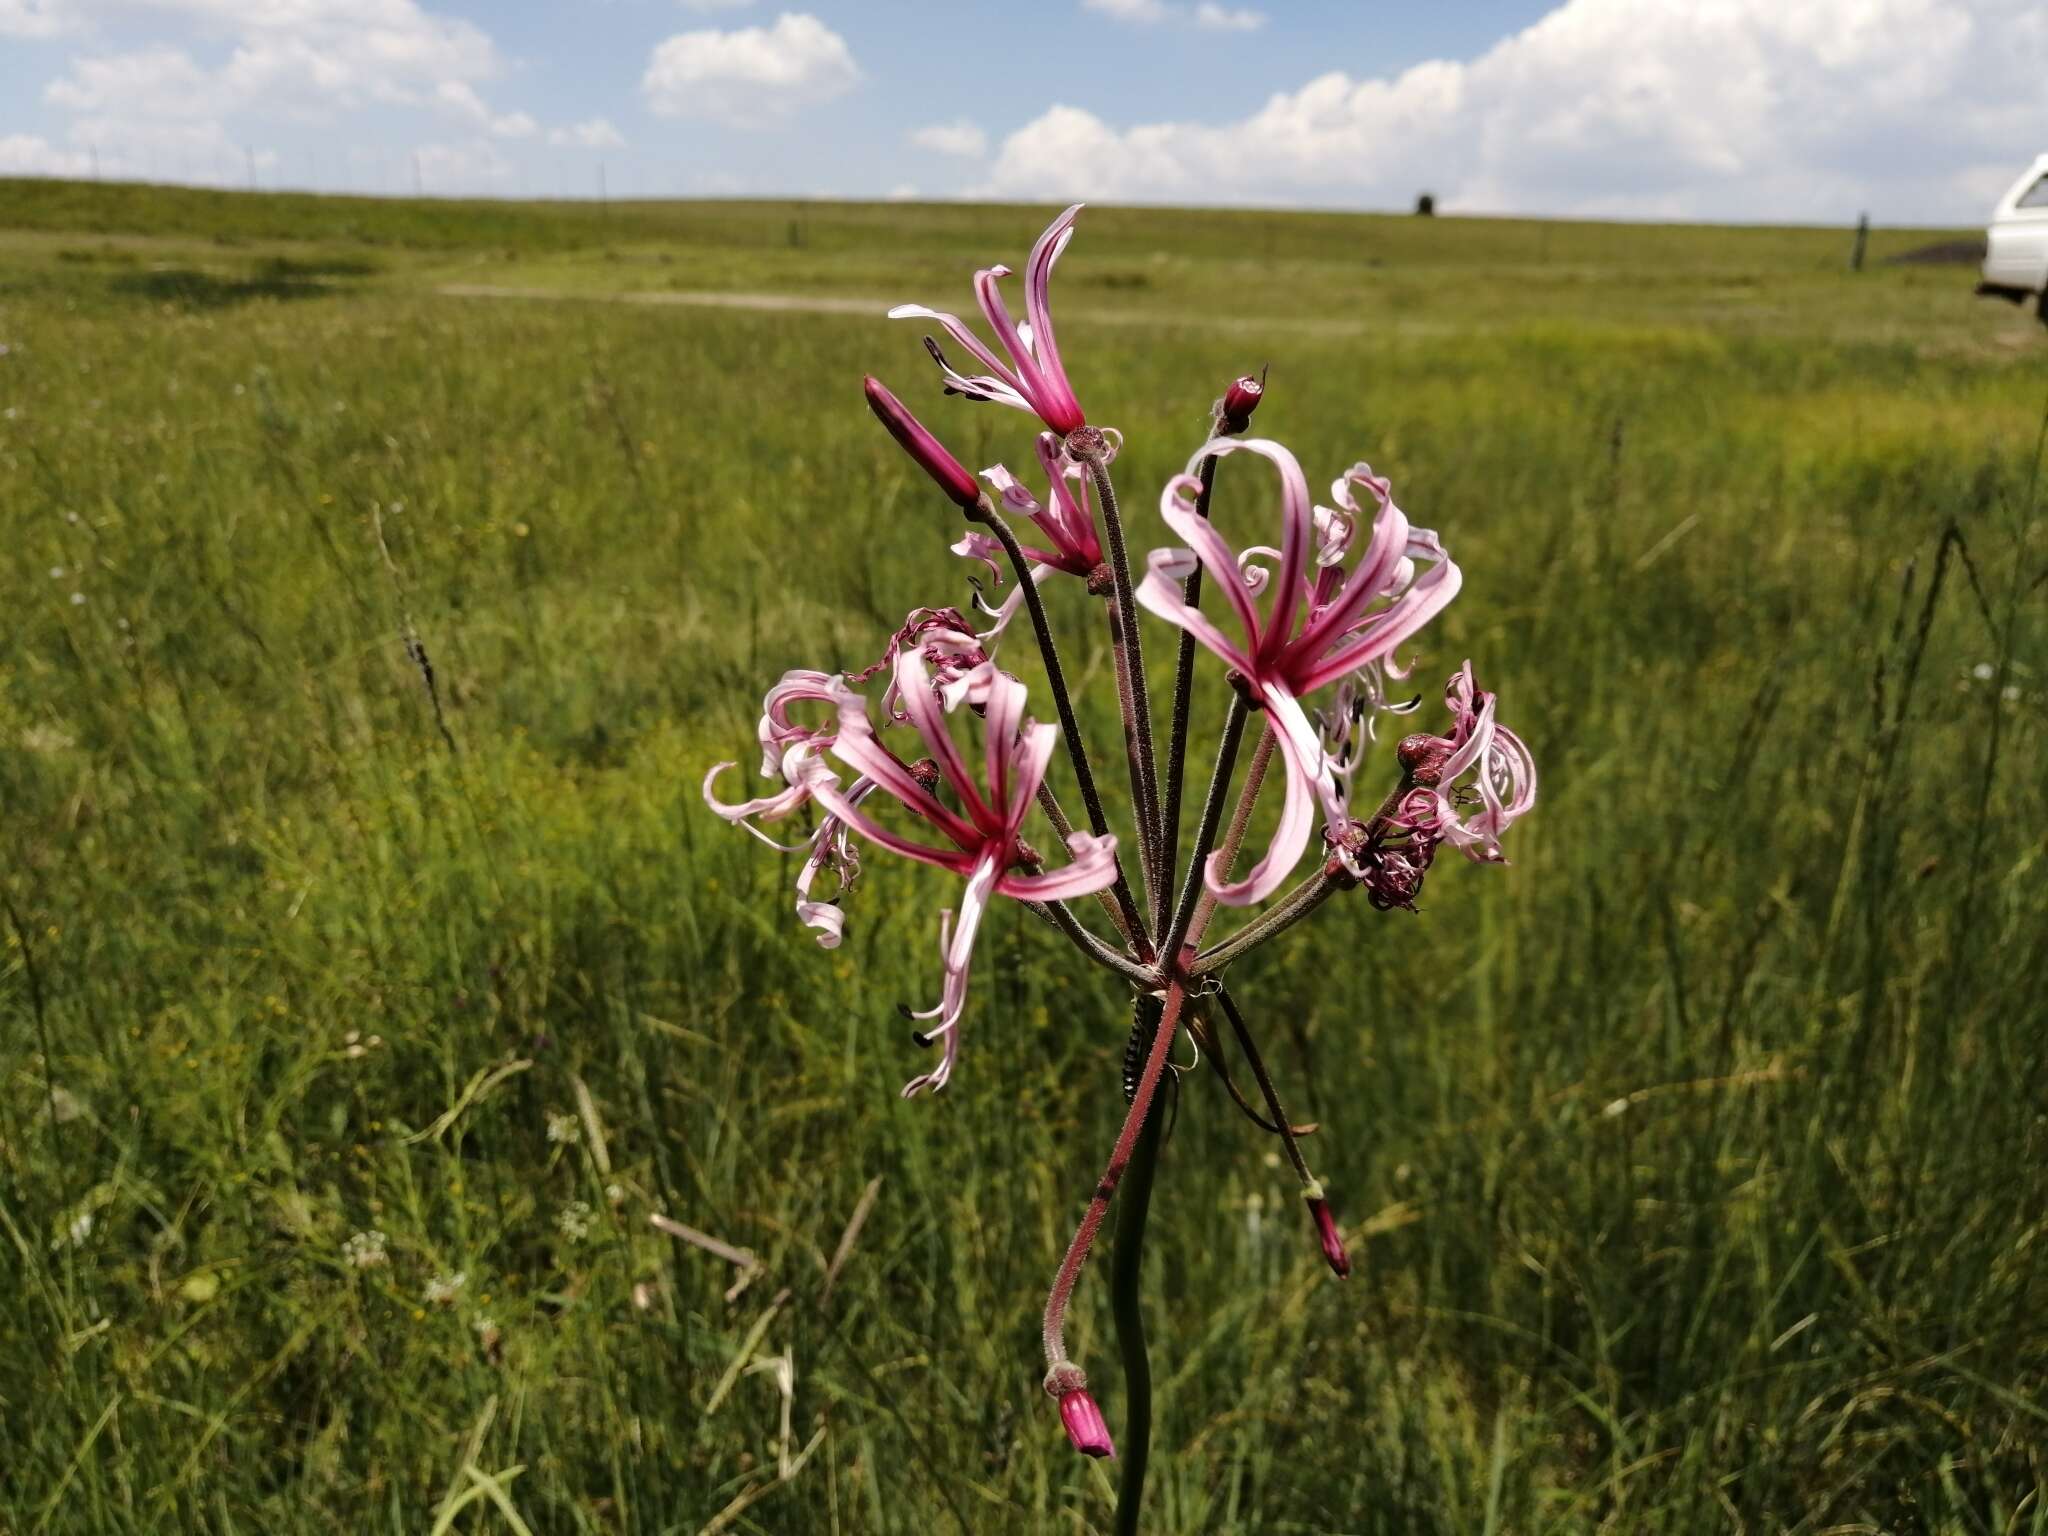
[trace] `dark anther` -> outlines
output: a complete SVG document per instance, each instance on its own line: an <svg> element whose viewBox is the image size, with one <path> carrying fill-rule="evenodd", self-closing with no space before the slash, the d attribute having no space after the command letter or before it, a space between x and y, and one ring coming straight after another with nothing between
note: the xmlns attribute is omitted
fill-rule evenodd
<svg viewBox="0 0 2048 1536"><path fill-rule="evenodd" d="M935 339L927 334L923 339L925 348L937 364L950 375L955 372ZM990 397L980 392L960 388L949 383L942 387L945 394L958 396L976 403L986 403Z"/></svg>

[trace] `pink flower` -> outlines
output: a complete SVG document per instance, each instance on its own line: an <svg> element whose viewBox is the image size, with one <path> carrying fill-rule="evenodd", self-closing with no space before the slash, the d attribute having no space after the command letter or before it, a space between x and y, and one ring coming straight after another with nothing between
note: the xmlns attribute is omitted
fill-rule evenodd
<svg viewBox="0 0 2048 1536"><path fill-rule="evenodd" d="M1390 663L1391 654L1450 602L1463 580L1433 531L1412 528L1382 480L1360 463L1332 487L1339 510L1313 508L1298 461L1280 444L1264 439L1214 439L1162 493L1162 517L1192 548L1153 550L1136 596L1144 607L1190 632L1241 676L1250 696L1274 724L1287 770L1282 813L1265 855L1239 882L1225 882L1219 854L1210 856L1207 886L1224 905L1250 905L1267 897L1285 880L1307 846L1317 801L1334 841L1349 831L1346 801L1334 767L1300 700L1347 675ZM1249 450L1269 460L1280 474L1282 539L1277 550L1249 550L1246 555L1271 554L1275 570L1248 569L1215 527L1192 511L1201 484L1193 471L1201 457ZM1183 602L1182 583L1198 561L1228 601L1243 639L1233 640L1214 620ZM1344 566L1361 513L1352 486L1365 485L1378 504L1370 539L1351 567ZM1268 597L1263 615L1253 600Z"/></svg>
<svg viewBox="0 0 2048 1536"><path fill-rule="evenodd" d="M1059 1397L1058 1403L1062 1421L1074 1449L1088 1456L1098 1458L1113 1458L1116 1452L1102 1411L1084 1386L1067 1391Z"/></svg>
<svg viewBox="0 0 2048 1536"><path fill-rule="evenodd" d="M1397 700L1388 687L1388 667L1383 661L1365 664L1338 682L1326 706L1313 711L1318 733L1333 772L1349 797L1352 778L1370 744L1378 740L1377 716L1382 713L1405 715L1415 712L1421 705L1420 694Z"/></svg>
<svg viewBox="0 0 2048 1536"><path fill-rule="evenodd" d="M1432 864L1442 834L1437 797L1433 791L1416 787L1403 796L1383 823L1374 827L1358 852L1340 851L1346 870L1363 884L1371 904L1381 911L1398 907L1415 912L1415 899ZM1424 737L1408 739L1435 742L1436 738Z"/></svg>
<svg viewBox="0 0 2048 1536"><path fill-rule="evenodd" d="M939 1004L912 1017L938 1021L921 1039L945 1041L940 1066L906 1084L904 1095L944 1087L957 1061L958 1037L976 934L992 893L1029 901L1061 899L1105 889L1115 878L1115 838L1075 833L1068 843L1074 861L1058 871L1036 874L1016 872L1035 859L1019 838L1054 746L1057 729L1024 718L1025 687L988 663L954 682L940 697L919 649L906 646L894 659L894 684L907 717L962 809L957 813L939 800L877 737L862 697L842 685L835 692L839 720L830 752L940 835L940 847L904 837L873 819L827 774L811 786L815 797L859 836L906 857L950 871L967 881L956 915L949 909L941 918L944 988ZM945 712L967 701L983 713L984 772L978 784L948 729Z"/></svg>
<svg viewBox="0 0 2048 1536"><path fill-rule="evenodd" d="M848 682L861 684L886 667L891 673L882 698L883 713L892 721L903 724L909 720L901 699L895 669L897 658L908 651L921 655L932 672L931 685L943 691L988 662L989 657L981 642L988 637L975 633L970 623L956 608L923 608L913 610L890 638L880 658L871 666L848 674Z"/></svg>
<svg viewBox="0 0 2048 1536"><path fill-rule="evenodd" d="M1469 659L1449 681L1445 698L1455 720L1449 737L1411 737L1402 743L1404 764L1413 756L1418 766L1411 771L1416 783L1432 795L1437 822L1436 838L1457 847L1473 862L1505 862L1499 840L1508 828L1535 805L1538 773L1526 744L1511 730L1495 721L1496 695L1476 688ZM1470 773L1469 786L1456 782ZM1462 815L1476 804L1476 813Z"/></svg>
<svg viewBox="0 0 2048 1536"><path fill-rule="evenodd" d="M1234 380L1226 391L1221 403L1220 411L1223 428L1229 433L1240 434L1248 430L1251 416L1261 401L1264 387L1262 379L1244 375Z"/></svg>
<svg viewBox="0 0 2048 1536"><path fill-rule="evenodd" d="M950 499L967 512L977 510L982 493L974 478L881 382L871 375L864 377L864 390L871 409L889 432Z"/></svg>
<svg viewBox="0 0 2048 1536"><path fill-rule="evenodd" d="M1034 561L1086 579L1105 560L1098 537L1089 478L1084 467L1065 458L1058 438L1046 431L1036 439L1036 453L1049 485L1049 504L1041 504L1005 466L997 464L982 473L999 497L1002 509L1026 517L1040 529L1050 547L1023 546L1025 554Z"/></svg>
<svg viewBox="0 0 2048 1536"><path fill-rule="evenodd" d="M779 781L784 787L767 796L735 804L722 803L712 792L712 784L722 773L738 765L730 761L715 764L704 779L703 792L707 804L717 814L767 840L750 822L755 818L772 822L790 815L810 799L811 765L833 738L837 726L805 726L791 719L791 706L807 702L837 705L831 676L818 671L796 669L785 673L765 696L757 734L762 752L760 776Z"/></svg>
<svg viewBox="0 0 2048 1536"><path fill-rule="evenodd" d="M1339 1279L1348 1278L1351 1272L1350 1259L1327 1199L1318 1194L1308 1196L1307 1202L1317 1229L1324 1257L1332 1270Z"/></svg>
<svg viewBox="0 0 2048 1536"><path fill-rule="evenodd" d="M844 918L837 901L851 888L859 873L859 858L839 817L827 815L805 843L783 844L769 837L753 822L776 822L793 814L811 800L817 783L834 779L820 755L836 735L837 680L817 671L791 670L767 692L757 733L762 749L761 775L779 781L784 787L770 795L735 804L722 802L712 788L722 773L738 765L731 762L715 763L703 781L702 792L709 809L777 851L807 855L795 882L798 919L819 931L818 944L835 949L842 940ZM804 726L791 718L791 706L807 702L833 704L835 727ZM872 790L873 784L857 779L846 792L847 802L857 806ZM820 874L833 876L833 892L828 900L814 890Z"/></svg>
<svg viewBox="0 0 2048 1536"><path fill-rule="evenodd" d="M989 373L965 376L952 368L934 341L926 342L941 369L948 392L978 400L993 401L1037 414L1048 429L1062 438L1085 423L1085 417L1067 377L1057 349L1048 297L1050 271L1072 236L1074 224L1083 204L1073 204L1051 223L1031 249L1025 276L1026 324L1014 323L997 285L1011 270L1001 265L976 272L974 284L979 307L1010 360L1007 365L956 316L911 303L890 309L888 317L933 319Z"/></svg>

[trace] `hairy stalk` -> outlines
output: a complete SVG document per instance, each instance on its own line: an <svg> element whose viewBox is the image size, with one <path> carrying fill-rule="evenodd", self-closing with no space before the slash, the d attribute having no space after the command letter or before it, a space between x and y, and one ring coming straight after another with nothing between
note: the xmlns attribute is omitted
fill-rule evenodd
<svg viewBox="0 0 2048 1536"><path fill-rule="evenodd" d="M1037 793L1037 802L1063 844L1070 842L1075 830L1071 819L1067 816L1048 782L1041 780ZM1123 914L1107 891L1097 891L1094 898L1126 944L1136 951L1132 935L1125 923Z"/></svg>
<svg viewBox="0 0 2048 1536"><path fill-rule="evenodd" d="M1064 901L1055 900L1047 902L1026 901L1025 906L1054 925L1090 959L1134 983L1148 988L1157 984L1157 976L1152 970L1114 949L1084 926Z"/></svg>
<svg viewBox="0 0 2048 1536"><path fill-rule="evenodd" d="M1175 910L1160 947L1161 967L1177 967L1182 943L1188 933L1199 897L1205 889L1205 865L1221 819L1244 729L1250 710L1243 693L1234 692L1224 723L1211 780Z"/></svg>
<svg viewBox="0 0 2048 1536"><path fill-rule="evenodd" d="M1222 845L1222 874L1225 881L1231 877L1278 741L1276 729L1269 719L1247 773L1246 781ZM1199 945L1219 904L1205 882L1196 912L1182 944Z"/></svg>
<svg viewBox="0 0 2048 1536"><path fill-rule="evenodd" d="M1134 814L1140 845L1140 894L1154 932L1163 922L1164 897L1156 843L1152 834L1153 816L1147 802L1144 766L1149 751L1140 728L1142 706L1134 681L1124 637L1127 626L1116 596L1112 592L1105 601L1119 708L1131 778Z"/></svg>
<svg viewBox="0 0 2048 1536"><path fill-rule="evenodd" d="M1153 907L1154 928L1161 922L1171 874L1159 865L1162 848L1156 760L1149 706L1148 687L1127 549L1113 484L1099 451L1086 456L1104 529L1114 592L1109 614L1112 644L1118 657L1120 702L1123 706L1146 883Z"/></svg>
<svg viewBox="0 0 2048 1536"><path fill-rule="evenodd" d="M1059 1268L1049 1295L1042 1326L1042 1341L1048 1366L1048 1379L1070 1363L1064 1340L1064 1317L1075 1284L1120 1181L1134 1153L1168 1057L1185 998L1185 990L1177 980L1168 984L1159 1022L1122 1127L1108 1163Z"/></svg>
<svg viewBox="0 0 2048 1536"><path fill-rule="evenodd" d="M1253 922L1209 950L1200 953L1186 969L1190 979L1217 973L1237 959L1300 922L1336 892L1356 884L1347 875L1330 873L1331 860L1325 860L1316 871Z"/></svg>
<svg viewBox="0 0 2048 1536"><path fill-rule="evenodd" d="M1024 594L1060 721L1061 730L1094 836L1108 836L1108 825L1077 718L1071 702L1050 623L1030 571L1030 565L1013 531L985 497L978 516L1003 546ZM1149 958L1148 928L1131 892L1119 858L1116 878L1111 889L1141 958Z"/></svg>
<svg viewBox="0 0 2048 1536"><path fill-rule="evenodd" d="M1125 1381L1125 1420L1120 1439L1121 1473L1114 1528L1118 1536L1136 1536L1149 1455L1151 1432L1151 1378L1140 1296L1143 1247L1164 1117L1155 1101L1138 1136L1120 1206L1112 1254L1111 1301ZM1154 996L1139 998L1134 1013L1134 1026L1159 1031L1160 1001Z"/></svg>
<svg viewBox="0 0 2048 1536"><path fill-rule="evenodd" d="M1161 866L1169 880L1178 866L1179 823L1185 775L1185 761L1191 711L1197 643L1192 630L1182 628L1178 642L1161 811ZM1200 487L1194 507L1194 516L1208 520L1218 457L1212 453L1202 459L1198 471ZM1199 609L1204 570L1197 561L1183 584L1183 600L1190 609Z"/></svg>
<svg viewBox="0 0 2048 1536"><path fill-rule="evenodd" d="M1199 1023L1191 1013L1187 1021L1189 1031L1205 1060L1218 1077L1236 1108L1252 1123L1260 1129L1276 1136L1282 1134L1280 1126L1267 1119L1245 1096L1232 1075L1216 1034L1213 1029ZM1296 1138L1312 1134L1320 1127L1312 1123L1303 1125L1293 1125L1288 1128Z"/></svg>
<svg viewBox="0 0 2048 1536"><path fill-rule="evenodd" d="M1295 1132L1247 1024L1228 990L1219 979L1215 992L1264 1097L1278 1135L1283 1142L1289 1159L1298 1177L1304 1185L1313 1185L1315 1181L1296 1142Z"/></svg>

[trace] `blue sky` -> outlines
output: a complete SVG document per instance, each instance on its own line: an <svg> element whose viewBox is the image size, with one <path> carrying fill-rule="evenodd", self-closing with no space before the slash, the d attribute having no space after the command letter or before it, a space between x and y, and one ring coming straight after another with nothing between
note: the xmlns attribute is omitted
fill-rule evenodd
<svg viewBox="0 0 2048 1536"><path fill-rule="evenodd" d="M979 197L1400 208L1426 187L1451 211L1844 222L1865 209L1888 222L1972 222L2048 139L2048 10L2031 0L1470 0L1445 5L1327 0L791 0L0 0L0 171L351 190L590 196L602 174L613 196L764 195Z"/></svg>

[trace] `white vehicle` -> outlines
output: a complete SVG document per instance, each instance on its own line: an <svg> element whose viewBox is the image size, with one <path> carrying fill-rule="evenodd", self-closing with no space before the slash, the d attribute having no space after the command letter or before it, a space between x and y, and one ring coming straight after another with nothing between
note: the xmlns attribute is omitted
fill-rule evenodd
<svg viewBox="0 0 2048 1536"><path fill-rule="evenodd" d="M1987 233L1987 251L1977 292L2021 303L2033 297L2044 321L2048 323L2048 154L2041 155L2015 183L1996 206Z"/></svg>

